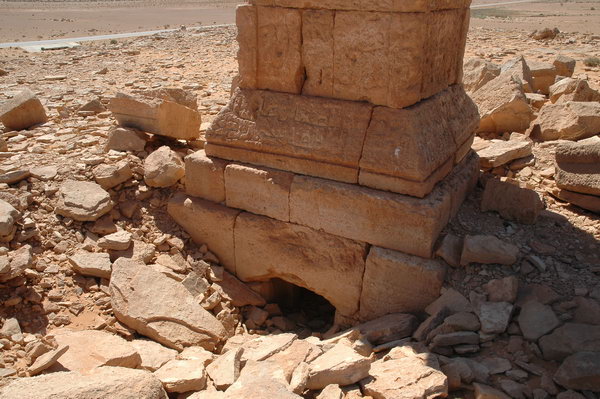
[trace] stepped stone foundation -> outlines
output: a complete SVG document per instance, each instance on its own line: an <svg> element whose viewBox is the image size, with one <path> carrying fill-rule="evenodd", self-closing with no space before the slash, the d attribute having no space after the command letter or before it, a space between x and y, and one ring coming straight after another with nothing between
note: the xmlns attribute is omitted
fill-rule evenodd
<svg viewBox="0 0 600 399"><path fill-rule="evenodd" d="M459 0L255 0L237 8L240 86L207 131L205 149L186 157L186 192L175 195L169 203L169 213L198 243L206 243L228 270L249 283L278 279L306 288L324 297L336 308L338 320L349 323L369 320L389 313L421 311L439 296L447 265L432 256L437 239L477 180L479 161L470 148L479 122L478 111L461 86L462 63L469 16L469 1Z"/></svg>

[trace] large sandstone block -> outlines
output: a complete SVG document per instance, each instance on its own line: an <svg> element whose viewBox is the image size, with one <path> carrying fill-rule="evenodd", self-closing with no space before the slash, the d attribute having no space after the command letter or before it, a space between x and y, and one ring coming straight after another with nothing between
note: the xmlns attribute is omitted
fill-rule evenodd
<svg viewBox="0 0 600 399"><path fill-rule="evenodd" d="M251 0L252 4L267 6L285 7L307 9L319 9L357 11L405 12L423 12L433 10L460 8L464 8L470 6L471 0L417 0L413 1L399 0L300 0Z"/></svg>
<svg viewBox="0 0 600 399"><path fill-rule="evenodd" d="M179 192L169 201L167 210L169 214L192 238L199 245L206 244L211 252L213 252L219 259L221 264L229 271L235 274L236 268L236 264L234 254L234 224L239 211L208 201L187 196Z"/></svg>
<svg viewBox="0 0 600 399"><path fill-rule="evenodd" d="M302 34L303 38L302 54L306 72L306 79L303 89L303 94L326 97L333 97L334 49L334 33L335 15L334 11L328 10L305 10L303 14Z"/></svg>
<svg viewBox="0 0 600 399"><path fill-rule="evenodd" d="M257 51L258 55L257 66L257 88L285 92L300 93L304 82L304 69L302 63L302 29L301 11L293 9L266 7L257 7Z"/></svg>
<svg viewBox="0 0 600 399"><path fill-rule="evenodd" d="M26 129L34 125L47 122L47 116L44 108L40 101L31 90L25 89L11 99L0 106L0 120L8 130L21 130Z"/></svg>
<svg viewBox="0 0 600 399"><path fill-rule="evenodd" d="M256 7L249 5L239 5L236 10L237 39L239 46L237 55L240 80L239 87L246 88L253 88L257 87L258 52L258 42L257 33L258 25Z"/></svg>
<svg viewBox="0 0 600 399"><path fill-rule="evenodd" d="M369 320L391 313L402 312L421 312L431 303L439 297L446 271L446 267L444 263L438 260L424 259L399 252L376 247L372 247L367 258L360 303L360 319Z"/></svg>
<svg viewBox="0 0 600 399"><path fill-rule="evenodd" d="M439 181L451 171L454 163L460 161L469 150L469 143L478 125L477 108L460 85L454 85L435 96L406 109L396 109L385 107L373 107L368 104L254 90L238 90L229 104L219 115L207 132L206 154L212 156L350 183L355 183L379 189L421 197L427 195Z"/></svg>
<svg viewBox="0 0 600 399"><path fill-rule="evenodd" d="M195 107L195 102L191 102L184 95L173 90L163 93L149 92L136 97L121 93L117 93L116 97L112 98L109 104L109 108L117 120L120 126L139 129L147 132L179 139L192 140L198 138L200 133L201 116Z"/></svg>
<svg viewBox="0 0 600 399"><path fill-rule="evenodd" d="M375 107L367 133L360 163L360 184L375 188L422 197L429 193L435 184L449 173L454 163L455 154L461 145L472 137L478 125L479 120L477 108L460 85L455 85L433 97L411 107L403 109L396 109L384 107Z"/></svg>
<svg viewBox="0 0 600 399"><path fill-rule="evenodd" d="M235 229L235 253L238 277L245 281L262 281L274 278L279 278L312 291L326 298L341 314L350 316L358 311L366 251L366 244L350 240L301 226L243 212L237 219Z"/></svg>
<svg viewBox="0 0 600 399"><path fill-rule="evenodd" d="M435 242L442 229L456 212L476 179L477 156L470 156L455 168L453 172L424 199L420 199L343 183L303 176L295 176L290 195L290 221L340 236L423 257L430 257Z"/></svg>
<svg viewBox="0 0 600 399"><path fill-rule="evenodd" d="M237 17L240 50L238 54L241 83L240 87L265 89L296 94L304 94L357 101L368 101L374 104L398 108L411 105L444 89L448 86L460 82L462 75L462 63L468 27L469 13L464 2L446 1L417 5L412 2L387 1L387 5L362 2L335 2L328 4L317 2L270 1L260 0L251 5L238 8ZM437 9L432 12L397 12L407 8Z"/></svg>
<svg viewBox="0 0 600 399"><path fill-rule="evenodd" d="M198 197L219 203L225 201L225 194L224 173L228 162L217 158L213 158L206 156L205 150L200 150L185 157L185 185L187 194L193 196Z"/></svg>
<svg viewBox="0 0 600 399"><path fill-rule="evenodd" d="M528 128L533 117L533 112L530 107L524 93L523 86L523 81L513 74L509 72L504 72L498 77L490 81L483 86L472 95L473 99L478 106L481 118L479 131L500 133L509 132L524 132Z"/></svg>
<svg viewBox="0 0 600 399"><path fill-rule="evenodd" d="M538 116L534 123L531 135L535 138L544 141L561 139L570 140L579 140L594 136L600 132L600 102L586 102L568 101L568 102L557 104L547 104L542 107Z"/></svg>
<svg viewBox="0 0 600 399"><path fill-rule="evenodd" d="M256 214L268 216L285 222L289 221L289 195L294 174L267 168L252 167L234 164L230 164L225 171L226 203L228 207L243 209Z"/></svg>
<svg viewBox="0 0 600 399"><path fill-rule="evenodd" d="M468 31L469 13L466 9L455 9L426 14L424 20L428 30L423 62L420 66L422 70L422 81L421 98L427 98L453 84L459 83L462 76L462 63L466 42L466 36ZM421 48L416 51L423 51Z"/></svg>
<svg viewBox="0 0 600 399"><path fill-rule="evenodd" d="M365 135L370 118L372 107L367 104L263 91L238 89L229 103L221 112L206 133L206 155L250 163L274 168L350 182L357 182L358 166Z"/></svg>

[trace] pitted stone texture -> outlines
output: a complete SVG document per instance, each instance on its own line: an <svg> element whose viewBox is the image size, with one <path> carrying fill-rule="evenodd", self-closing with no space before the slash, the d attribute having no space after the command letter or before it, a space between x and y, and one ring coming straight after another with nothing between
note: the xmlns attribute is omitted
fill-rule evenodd
<svg viewBox="0 0 600 399"><path fill-rule="evenodd" d="M239 211L212 202L190 197L180 193L175 195L169 202L167 210L169 214L192 238L199 245L206 244L209 248L219 259L221 264L229 271L235 274L236 270L234 252L234 224Z"/></svg>
<svg viewBox="0 0 600 399"><path fill-rule="evenodd" d="M301 226L247 213L243 213L237 218L235 230L235 253L238 277L245 281L263 281L272 278L279 278L312 291L325 297L343 315L351 316L358 310L366 250L366 244L331 235Z"/></svg>
<svg viewBox="0 0 600 399"><path fill-rule="evenodd" d="M225 171L226 203L228 207L243 209L256 214L268 216L285 222L289 221L289 197L294 174L267 168L230 164Z"/></svg>
<svg viewBox="0 0 600 399"><path fill-rule="evenodd" d="M253 88L257 87L258 50L257 25L258 25L256 7L247 4L238 6L236 12L237 38L239 46L237 57L240 80L239 87L244 88Z"/></svg>
<svg viewBox="0 0 600 399"><path fill-rule="evenodd" d="M366 104L254 90L237 90L227 106L223 109L206 133L207 144L206 151L207 155L311 175L356 183L358 174L358 165L366 132L370 119L372 107Z"/></svg>
<svg viewBox="0 0 600 399"><path fill-rule="evenodd" d="M385 107L375 107L364 145L360 162L360 184L376 188L422 197L429 193L435 184L449 173L454 162L455 154L461 145L473 136L479 121L477 108L460 86L453 86L443 92L412 107L398 110ZM389 178L397 178L396 184ZM442 168L442 173L436 173Z"/></svg>
<svg viewBox="0 0 600 399"><path fill-rule="evenodd" d="M425 259L390 250L376 247L372 247L366 261L360 305L360 318L366 320L372 319L386 314L400 312L414 313L423 311L429 304L439 297L441 288L445 277L446 267L441 261Z"/></svg>
<svg viewBox="0 0 600 399"><path fill-rule="evenodd" d="M44 108L40 101L31 90L26 89L21 92L11 99L0 105L0 120L8 130L23 130L37 124L45 123L47 119L46 113Z"/></svg>
<svg viewBox="0 0 600 399"><path fill-rule="evenodd" d="M430 257L437 237L452 215L456 213L465 196L476 180L477 158L472 156L463 163L425 198L421 199L327 180L302 176L295 176L290 197L290 221L332 234L423 257Z"/></svg>
<svg viewBox="0 0 600 399"><path fill-rule="evenodd" d="M543 141L563 139L566 140L579 140L594 136L600 132L600 103L596 102L584 102L569 101L559 104L547 104L542 107L538 116L533 125L532 133L532 137Z"/></svg>
<svg viewBox="0 0 600 399"><path fill-rule="evenodd" d="M224 172L228 162L217 158L212 158L207 156L203 149L185 157L185 178L186 194L219 203L225 201L225 195Z"/></svg>
<svg viewBox="0 0 600 399"><path fill-rule="evenodd" d="M180 350L187 346L197 345L209 349L214 349L216 345L226 337L226 331L222 324L211 314L199 305L193 295L180 283L143 264L124 258L120 258L114 263L110 282L111 302L115 315L122 323L151 338L169 347Z"/></svg>
<svg viewBox="0 0 600 399"><path fill-rule="evenodd" d="M192 140L198 138L200 133L201 116L196 107L195 100L191 100L179 89L167 90L163 92L148 92L135 97L122 93L117 93L116 97L112 98L109 104L109 108L117 120L120 126L138 129L147 132L161 135L178 139Z"/></svg>

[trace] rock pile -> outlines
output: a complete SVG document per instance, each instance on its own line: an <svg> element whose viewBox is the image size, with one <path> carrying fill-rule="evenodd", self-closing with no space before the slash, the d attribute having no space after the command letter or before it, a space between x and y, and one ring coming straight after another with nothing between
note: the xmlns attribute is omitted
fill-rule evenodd
<svg viewBox="0 0 600 399"><path fill-rule="evenodd" d="M15 398L308 398L326 399L455 397L496 398L593 398L599 394L600 287L597 283L600 223L592 214L556 203L553 196L568 196L596 200L597 140L533 142L521 134L481 132L473 145L481 154L479 185L459 209L456 194L436 195L465 182L450 172L422 198L321 179L297 175L276 169L214 158L199 150L200 140L185 141L121 126L108 108L115 91L126 91L154 112L168 101L193 110L192 100L209 120L225 105L234 50L234 29L216 28L201 35L182 32L121 44L97 43L70 50L28 56L12 55L1 95L11 102L27 83L38 94L48 121L17 131L5 125L0 137L0 397ZM350 269L333 275L313 266L310 287L324 287L335 277L340 288L328 297L340 310L358 295L362 312L375 320L342 330L347 319L334 320L330 303L281 280L242 282L246 264L266 276L278 265L273 259L294 259L284 264L290 274L304 265L342 265L365 262L364 275ZM566 82L543 93L526 93L547 84L548 65L532 66L521 60L510 65L512 76L530 77L523 90L534 114L554 94L555 104L593 100L593 84ZM402 125L415 137L436 131L439 115L468 100L453 86L450 97L424 94L400 97L368 93L373 102L412 98L420 118L404 115L413 124ZM369 232L372 239L413 243L408 251L432 247L427 257L360 243L361 239L344 237ZM160 70L160 82L180 82L185 96L169 89L146 95L157 84L138 75L141 69L147 77ZM471 80L473 87L481 87L503 72L485 62ZM80 81L74 86L61 69L45 80L47 65L66 66ZM200 52L210 54L200 77L188 69ZM555 57L556 73L563 76L576 67L569 59ZM226 248L233 239L250 253L239 262ZM411 158L425 177L446 173ZM439 229L440 242L419 242L425 229ZM302 11L326 25L331 9ZM415 306L415 312L378 315L383 308ZM201 87L192 81L209 73L216 84ZM189 235L180 229L168 215L167 208L185 222ZM408 11L417 16L423 9L383 11L385 18ZM314 191L325 197L297 208ZM434 9L430 14L458 15L463 11ZM342 80L336 93L355 95ZM36 110L22 111L22 121L39 116ZM319 223L318 229L301 226L291 220ZM451 213L458 215L447 224L434 221ZM311 242L312 252L297 244L298 237ZM419 142L412 139L397 147L414 149ZM463 153L450 145L454 160L471 147L470 140ZM150 185L155 179L168 179L168 187ZM355 213L343 219L336 215L347 207ZM309 78L303 86L325 91ZM302 107L312 119L322 111ZM453 123L439 134L460 131ZM355 286L356 278L379 283ZM421 81L420 88L435 86L434 82ZM223 216L222 207L221 202L233 208ZM271 242L287 238L283 248ZM189 218L202 208L203 218ZM371 201L384 205L360 208ZM422 120L435 121L423 130ZM378 104L373 114L388 106ZM228 105L221 115L232 115Z"/></svg>

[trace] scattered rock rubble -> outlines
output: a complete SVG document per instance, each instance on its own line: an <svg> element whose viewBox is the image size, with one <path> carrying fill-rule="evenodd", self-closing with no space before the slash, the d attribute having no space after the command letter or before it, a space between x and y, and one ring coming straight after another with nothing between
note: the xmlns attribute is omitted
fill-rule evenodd
<svg viewBox="0 0 600 399"><path fill-rule="evenodd" d="M576 61L561 55L539 67L528 67L524 58L505 69L488 61L466 62L465 79L484 119L473 147L479 153L482 175L477 188L448 227L435 254L450 265L443 294L418 315L392 314L343 331L320 316L310 319L305 311L286 313L259 294L261 286L246 285L230 274L207 245L197 245L166 213L167 202L174 191L181 191L189 163L211 161L196 151L201 144L200 112L210 120L225 105L234 71L234 29L220 28L197 35L183 32L129 42L149 57L141 60L123 44L100 43L54 53L34 54L47 65L70 65L92 89L76 91L57 81L37 82L47 72L14 51L6 88L19 89L1 108L0 171L0 396L8 398L266 398L428 398L438 396L488 398L595 398L600 390L600 256L600 223L596 214L600 213L597 92L584 78L551 79L573 74ZM205 84L185 82L182 72L201 50L207 57ZM179 81L186 91L156 90L160 85L136 76L140 72L149 76L163 70L169 72L165 80ZM186 137L171 134L174 122L160 108L186 115ZM141 109L153 113L152 126L135 123ZM556 32L538 31L533 37L536 41L556 37ZM132 93L91 99L114 89ZM122 64L112 67L107 61L120 56ZM141 67L135 71L123 63L134 61ZM106 63L107 74L92 75ZM116 76L116 68L124 68L125 76ZM36 95L22 87L35 87ZM182 55L173 57L174 46Z"/></svg>

